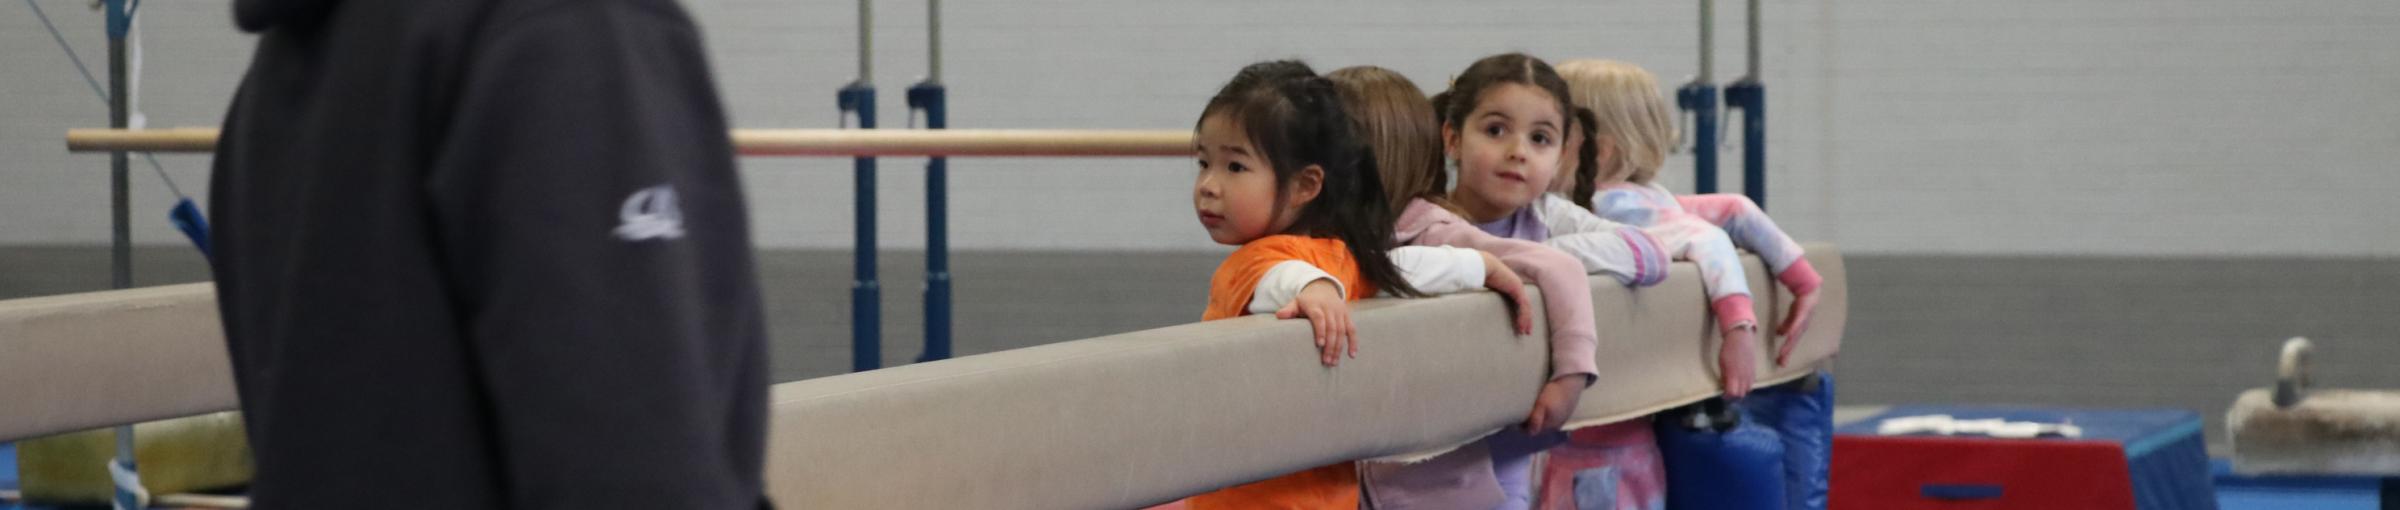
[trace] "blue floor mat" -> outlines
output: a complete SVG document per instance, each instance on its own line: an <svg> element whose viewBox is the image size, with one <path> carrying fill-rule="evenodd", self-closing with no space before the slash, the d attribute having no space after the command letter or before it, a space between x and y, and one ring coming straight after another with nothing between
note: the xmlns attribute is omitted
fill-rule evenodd
<svg viewBox="0 0 2400 510"><path fill-rule="evenodd" d="M2227 459L2210 459L2220 510L2377 510L2379 506L2379 480L2372 477L2348 477L2246 476L2233 473Z"/></svg>
<svg viewBox="0 0 2400 510"><path fill-rule="evenodd" d="M14 443L0 443L0 490L16 490L18 486L18 469L16 459Z"/></svg>
<svg viewBox="0 0 2400 510"><path fill-rule="evenodd" d="M2377 510L2379 506L2376 493L2331 492L2320 490L2285 490L2258 488L2218 488L2219 510Z"/></svg>
<svg viewBox="0 0 2400 510"><path fill-rule="evenodd" d="M16 451L13 443L0 443L0 491L16 491L19 487L19 481L18 467L16 461ZM0 510L17 510L21 507L12 502L0 502Z"/></svg>

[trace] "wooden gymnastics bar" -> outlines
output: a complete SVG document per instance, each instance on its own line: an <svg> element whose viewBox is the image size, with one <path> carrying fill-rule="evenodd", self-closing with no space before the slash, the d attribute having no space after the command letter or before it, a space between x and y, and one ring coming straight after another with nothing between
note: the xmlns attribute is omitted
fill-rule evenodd
<svg viewBox="0 0 2400 510"><path fill-rule="evenodd" d="M1185 156L1192 154L1192 133L1188 130L1043 130L955 129L933 130L903 129L737 129L730 131L738 154L749 156L991 156L1014 157L1140 157ZM213 128L135 129L72 129L66 136L70 152L143 152L204 153L214 151L219 130Z"/></svg>

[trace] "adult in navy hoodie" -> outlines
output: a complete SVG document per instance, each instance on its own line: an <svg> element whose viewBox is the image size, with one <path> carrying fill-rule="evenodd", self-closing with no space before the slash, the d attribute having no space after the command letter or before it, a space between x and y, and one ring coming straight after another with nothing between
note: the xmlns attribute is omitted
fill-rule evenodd
<svg viewBox="0 0 2400 510"><path fill-rule="evenodd" d="M766 353L743 206L725 120L694 24L673 0L235 0L235 21L260 36L254 58L225 120L211 187L216 277L222 320L257 463L252 502L266 509L760 508Z"/></svg>

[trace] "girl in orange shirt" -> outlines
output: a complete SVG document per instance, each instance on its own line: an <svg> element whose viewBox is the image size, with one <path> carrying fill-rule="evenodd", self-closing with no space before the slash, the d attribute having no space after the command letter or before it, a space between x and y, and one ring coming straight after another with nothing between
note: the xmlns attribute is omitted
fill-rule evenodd
<svg viewBox="0 0 2400 510"><path fill-rule="evenodd" d="M1383 293L1411 297L1489 287L1510 297L1518 310L1515 327L1521 335L1533 329L1521 280L1497 259L1477 250L1446 247L1393 247L1390 209L1371 154L1344 109L1334 85L1297 61L1275 61L1246 66L1207 105L1195 130L1197 175L1193 203L1202 226L1216 243L1241 246L1215 271L1204 321L1270 312L1281 318L1305 317L1311 322L1321 363L1334 367L1342 356L1356 357L1358 349L1346 302ZM1189 498L1190 508L1271 508L1355 510L1360 493L1353 463L1343 462Z"/></svg>

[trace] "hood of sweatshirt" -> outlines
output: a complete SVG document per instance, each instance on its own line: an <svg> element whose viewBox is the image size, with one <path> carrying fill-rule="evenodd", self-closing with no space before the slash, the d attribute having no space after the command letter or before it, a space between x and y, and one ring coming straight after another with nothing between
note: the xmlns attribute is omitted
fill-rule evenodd
<svg viewBox="0 0 2400 510"><path fill-rule="evenodd" d="M1406 245L1429 230L1445 223L1456 223L1473 227L1464 218L1441 206L1423 199L1411 199L1395 223L1393 237L1395 244Z"/></svg>

